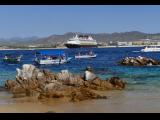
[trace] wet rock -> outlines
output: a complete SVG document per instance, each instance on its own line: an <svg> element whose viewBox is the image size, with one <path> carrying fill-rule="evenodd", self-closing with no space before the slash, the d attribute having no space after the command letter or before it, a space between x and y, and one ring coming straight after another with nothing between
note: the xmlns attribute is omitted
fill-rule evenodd
<svg viewBox="0 0 160 120"><path fill-rule="evenodd" d="M50 83L46 84L43 91L47 92L55 90L62 90L64 87L64 85L60 82L56 80L54 80Z"/></svg>
<svg viewBox="0 0 160 120"><path fill-rule="evenodd" d="M125 88L125 84L126 84L124 81L117 77L112 77L112 78L105 80L101 80L100 78L96 78L96 79L90 81L86 81L84 84L84 86L90 88L90 89L99 90L105 90L120 89L124 89Z"/></svg>
<svg viewBox="0 0 160 120"><path fill-rule="evenodd" d="M18 84L17 83L15 80L7 80L5 83L5 88L9 89L9 90Z"/></svg>
<svg viewBox="0 0 160 120"><path fill-rule="evenodd" d="M57 79L63 83L64 85L75 86L82 86L84 82L84 81L80 75L75 75L71 73L68 72L68 70L62 70L61 72L57 74Z"/></svg>
<svg viewBox="0 0 160 120"><path fill-rule="evenodd" d="M119 77L113 77L109 79L108 78L108 82L112 84L114 88L115 87L117 89L124 89L126 84L126 83L122 81Z"/></svg>
<svg viewBox="0 0 160 120"><path fill-rule="evenodd" d="M107 97L102 95L100 95L87 88L81 87L77 89L75 89L73 90L70 95L71 99L71 101L76 102L84 100L93 99L107 99Z"/></svg>
<svg viewBox="0 0 160 120"><path fill-rule="evenodd" d="M135 66L139 66L154 65L160 65L160 62L156 60L150 58L138 56L139 57L127 57L123 59L123 60L119 62L121 65Z"/></svg>
<svg viewBox="0 0 160 120"><path fill-rule="evenodd" d="M61 98L65 96L64 93L65 92L55 91L47 91L49 92L44 92L40 93L40 96L39 94L38 99L51 98Z"/></svg>

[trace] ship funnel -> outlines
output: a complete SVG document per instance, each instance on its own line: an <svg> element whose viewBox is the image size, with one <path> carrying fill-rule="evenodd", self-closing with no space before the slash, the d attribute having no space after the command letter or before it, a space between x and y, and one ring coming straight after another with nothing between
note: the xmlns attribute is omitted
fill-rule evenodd
<svg viewBox="0 0 160 120"><path fill-rule="evenodd" d="M78 38L78 35L76 34L75 38Z"/></svg>

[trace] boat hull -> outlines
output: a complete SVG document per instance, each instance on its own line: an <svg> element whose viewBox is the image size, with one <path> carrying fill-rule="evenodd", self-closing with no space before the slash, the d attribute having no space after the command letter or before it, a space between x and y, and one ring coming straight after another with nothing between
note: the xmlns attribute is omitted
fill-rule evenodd
<svg viewBox="0 0 160 120"><path fill-rule="evenodd" d="M154 48L152 49L142 49L141 52L160 52L160 48L155 48L157 49Z"/></svg>
<svg viewBox="0 0 160 120"><path fill-rule="evenodd" d="M64 45L68 48L78 48L91 47L98 47L98 45L85 45L73 44L66 44Z"/></svg>
<svg viewBox="0 0 160 120"><path fill-rule="evenodd" d="M18 59L3 59L3 62L15 64L20 62L20 60Z"/></svg>
<svg viewBox="0 0 160 120"><path fill-rule="evenodd" d="M71 62L69 61L73 58L69 58L66 60L67 59L62 60L58 59L54 60L39 60L35 59L35 62L38 64L43 65L56 64L63 64L69 62Z"/></svg>
<svg viewBox="0 0 160 120"><path fill-rule="evenodd" d="M75 56L76 59L86 58L84 59L90 58L94 58L98 55L87 56L89 55L84 55L82 56Z"/></svg>

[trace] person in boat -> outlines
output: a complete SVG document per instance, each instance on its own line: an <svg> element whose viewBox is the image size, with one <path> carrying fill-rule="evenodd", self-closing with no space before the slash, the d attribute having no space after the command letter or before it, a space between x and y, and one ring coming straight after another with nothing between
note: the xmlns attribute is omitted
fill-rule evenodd
<svg viewBox="0 0 160 120"><path fill-rule="evenodd" d="M59 59L63 60L64 59L62 55L60 57L59 55Z"/></svg>
<svg viewBox="0 0 160 120"><path fill-rule="evenodd" d="M51 60L51 57L49 56L47 56L47 60Z"/></svg>
<svg viewBox="0 0 160 120"><path fill-rule="evenodd" d="M47 56L45 55L43 56L42 57L43 60L47 59Z"/></svg>
<svg viewBox="0 0 160 120"><path fill-rule="evenodd" d="M89 55L91 55L92 57L93 53L92 50L91 52L90 50Z"/></svg>
<svg viewBox="0 0 160 120"><path fill-rule="evenodd" d="M65 58L65 56L61 56L61 59L64 60Z"/></svg>
<svg viewBox="0 0 160 120"><path fill-rule="evenodd" d="M4 59L8 59L7 55L6 57L5 55Z"/></svg>
<svg viewBox="0 0 160 120"><path fill-rule="evenodd" d="M79 51L78 56L80 56L81 55Z"/></svg>

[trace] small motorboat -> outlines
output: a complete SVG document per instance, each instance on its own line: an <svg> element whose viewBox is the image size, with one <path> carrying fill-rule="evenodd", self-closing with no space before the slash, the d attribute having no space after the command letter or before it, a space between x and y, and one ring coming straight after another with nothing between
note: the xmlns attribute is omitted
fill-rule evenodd
<svg viewBox="0 0 160 120"><path fill-rule="evenodd" d="M81 54L80 52L76 55L75 56L76 60L78 57L79 59L84 58L94 58L98 55L96 54L91 51L90 52L85 54Z"/></svg>
<svg viewBox="0 0 160 120"><path fill-rule="evenodd" d="M147 46L143 49L141 49L141 52L160 52L160 47L156 46Z"/></svg>
<svg viewBox="0 0 160 120"><path fill-rule="evenodd" d="M10 54L5 54L4 59L3 57L3 62L9 63L13 64L18 63L21 61L22 55Z"/></svg>
<svg viewBox="0 0 160 120"><path fill-rule="evenodd" d="M70 62L70 61L72 58L71 57L67 57L65 53L62 51L47 51L43 50L43 51L36 52L36 56L35 61L36 63L41 65L54 64L62 64Z"/></svg>

